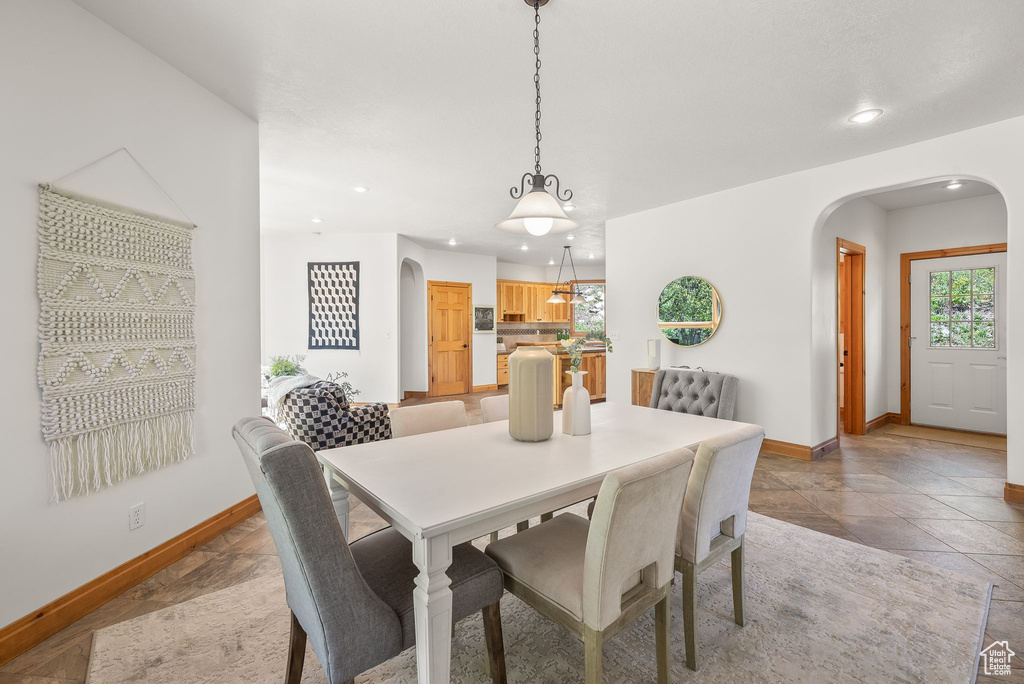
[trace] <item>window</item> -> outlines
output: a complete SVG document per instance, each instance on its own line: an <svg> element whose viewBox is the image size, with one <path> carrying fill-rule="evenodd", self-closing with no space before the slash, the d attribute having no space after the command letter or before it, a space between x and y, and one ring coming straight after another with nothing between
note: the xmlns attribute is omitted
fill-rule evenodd
<svg viewBox="0 0 1024 684"><path fill-rule="evenodd" d="M574 305L571 320L571 336L584 336L591 333L605 334L605 281L576 281L572 284L577 288L585 301Z"/></svg>
<svg viewBox="0 0 1024 684"><path fill-rule="evenodd" d="M995 328L995 267L984 268L930 272L931 311L930 320L930 348L967 348L996 349Z"/></svg>

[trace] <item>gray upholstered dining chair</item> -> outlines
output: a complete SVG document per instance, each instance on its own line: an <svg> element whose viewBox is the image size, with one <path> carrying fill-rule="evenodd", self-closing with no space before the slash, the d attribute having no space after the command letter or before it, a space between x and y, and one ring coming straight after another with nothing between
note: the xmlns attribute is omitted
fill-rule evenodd
<svg viewBox="0 0 1024 684"><path fill-rule="evenodd" d="M464 403L458 400L395 408L390 411L392 437L397 438L431 432L469 426Z"/></svg>
<svg viewBox="0 0 1024 684"><path fill-rule="evenodd" d="M307 636L330 684L351 683L355 676L400 653L415 643L413 592L418 571L413 562L411 543L390 527L348 544L335 514L321 470L309 445L296 441L266 418L246 418L236 423L232 433L251 475L282 565L288 605L291 611L291 634L285 684L300 684ZM505 684L505 671L499 605L503 590L501 572L493 561L469 544L454 546L449 574L453 596L453 622L482 610L489 671L495 684Z"/></svg>
<svg viewBox="0 0 1024 684"><path fill-rule="evenodd" d="M734 375L687 369L666 368L657 371L653 384L650 407L660 409L728 420L733 419L737 392L738 380Z"/></svg>
<svg viewBox="0 0 1024 684"><path fill-rule="evenodd" d="M694 455L682 448L608 473L600 489L592 521L566 512L549 521L488 545L486 553L498 563L504 573L506 589L583 640L585 652L585 679L588 684L598 684L602 678L602 644L656 606L656 654L659 684L665 684L669 680L671 591L674 548L680 511Z"/></svg>
<svg viewBox="0 0 1024 684"><path fill-rule="evenodd" d="M480 405L482 417L482 421L486 423L504 420L508 420L509 416L509 396L506 394L497 396L485 397L480 400Z"/></svg>
<svg viewBox="0 0 1024 684"><path fill-rule="evenodd" d="M734 618L737 625L743 626L744 573L743 562L744 539L750 490L754 469L765 431L760 426L750 425L716 438L706 440L698 447L682 507L675 552L675 569L682 573L683 610L687 668L698 670L696 635L696 580L698 575L727 554L731 554Z"/></svg>

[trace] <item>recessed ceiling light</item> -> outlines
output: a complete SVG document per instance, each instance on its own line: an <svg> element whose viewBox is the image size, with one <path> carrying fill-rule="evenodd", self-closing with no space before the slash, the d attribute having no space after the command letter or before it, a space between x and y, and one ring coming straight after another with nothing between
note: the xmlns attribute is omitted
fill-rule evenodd
<svg viewBox="0 0 1024 684"><path fill-rule="evenodd" d="M521 246L521 250L523 251L527 251L528 249L528 245L524 244Z"/></svg>
<svg viewBox="0 0 1024 684"><path fill-rule="evenodd" d="M870 122L882 115L883 111L880 109L868 109L855 113L854 115L850 116L848 120L853 123L861 124Z"/></svg>
<svg viewBox="0 0 1024 684"><path fill-rule="evenodd" d="M368 188L364 186L356 186L352 188L352 190L358 193L364 193L368 191Z"/></svg>
<svg viewBox="0 0 1024 684"><path fill-rule="evenodd" d="M455 246L458 244L456 240L453 238L449 240L448 243L451 246Z"/></svg>
<svg viewBox="0 0 1024 684"><path fill-rule="evenodd" d="M554 265L555 263L553 258L549 259L548 265Z"/></svg>
<svg viewBox="0 0 1024 684"><path fill-rule="evenodd" d="M591 252L588 256L589 259L594 259L595 257L596 256L592 253Z"/></svg>
<svg viewBox="0 0 1024 684"><path fill-rule="evenodd" d="M951 181L946 187L945 185L946 189L950 190L954 190L959 188L962 187L962 183L958 181Z"/></svg>
<svg viewBox="0 0 1024 684"><path fill-rule="evenodd" d="M564 204L562 208L563 208L564 211L569 212L573 211L576 208L574 204L568 203L570 204Z"/></svg>
<svg viewBox="0 0 1024 684"><path fill-rule="evenodd" d="M569 240L574 240L575 238L575 236L573 235L568 235L567 238Z"/></svg>
<svg viewBox="0 0 1024 684"><path fill-rule="evenodd" d="M323 220L322 218L318 217L314 217L310 220L314 223L320 224Z"/></svg>

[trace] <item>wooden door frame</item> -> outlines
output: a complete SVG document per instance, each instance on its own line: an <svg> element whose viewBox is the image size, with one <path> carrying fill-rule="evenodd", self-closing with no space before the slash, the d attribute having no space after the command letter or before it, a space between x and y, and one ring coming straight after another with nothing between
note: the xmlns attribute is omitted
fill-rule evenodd
<svg viewBox="0 0 1024 684"><path fill-rule="evenodd" d="M911 313L911 287L910 276L913 261L931 259L1007 252L1007 242L982 245L904 253L900 254L900 392L901 406L899 423L903 425L911 425L911 356L910 351Z"/></svg>
<svg viewBox="0 0 1024 684"><path fill-rule="evenodd" d="M844 393L847 397L843 403L849 408L851 418L848 424L843 424L846 433L857 435L866 434L866 413L864 347L865 328L864 319L864 289L866 266L866 248L862 245L837 237L836 242L836 281L837 285L836 308L836 365L837 395L836 399L837 419L837 440L840 434L841 414L839 394L839 362L844 363ZM858 258L848 260L845 269L848 278L853 284L849 291L851 309L850 318L844 338L851 354L844 358L838 343L838 331L841 318L840 260L842 256Z"/></svg>
<svg viewBox="0 0 1024 684"><path fill-rule="evenodd" d="M468 294L467 306L469 310L467 318L468 332L468 386L466 393L472 392L473 382L473 323L472 284L448 281L437 281L427 280L427 326L428 348L428 386L427 397L441 396L436 393L436 378L433 372L434 362L433 358L434 350L432 330L432 288L440 286L466 286Z"/></svg>

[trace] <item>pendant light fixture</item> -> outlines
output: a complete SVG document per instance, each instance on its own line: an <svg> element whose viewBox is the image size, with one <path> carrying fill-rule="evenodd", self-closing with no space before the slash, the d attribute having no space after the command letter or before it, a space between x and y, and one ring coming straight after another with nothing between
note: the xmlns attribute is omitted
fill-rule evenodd
<svg viewBox="0 0 1024 684"><path fill-rule="evenodd" d="M510 189L510 196L519 202L508 218L495 226L500 229L516 232L526 232L535 236L540 236L553 232L565 232L579 227L579 223L569 219L559 203L571 200L574 193L569 189L561 190L558 177L553 174L544 175L542 171L540 145L542 140L541 125L540 41L539 36L540 15L539 8L551 0L525 0L527 4L533 7L535 16L534 40L535 70L534 79L536 94L535 129L536 144L534 151L535 163L533 172L524 174L518 187L514 186ZM554 197L547 189L554 186Z"/></svg>
<svg viewBox="0 0 1024 684"><path fill-rule="evenodd" d="M562 284L561 275L566 256L568 255L572 272L572 280L566 280L564 283L564 289L558 289L554 290L552 296L545 302L553 304L558 304L565 303L566 299L561 295L567 295L571 304L585 303L585 300L578 288L574 285L578 280L575 270L571 252L571 247L567 245L563 247L562 259L556 281L556 287Z"/></svg>

